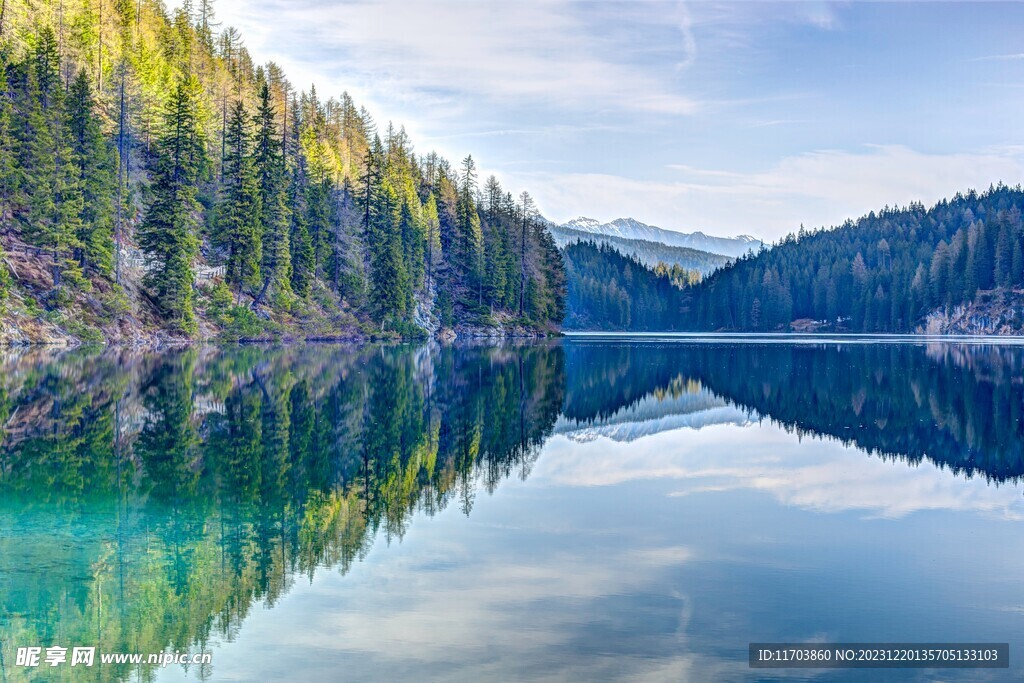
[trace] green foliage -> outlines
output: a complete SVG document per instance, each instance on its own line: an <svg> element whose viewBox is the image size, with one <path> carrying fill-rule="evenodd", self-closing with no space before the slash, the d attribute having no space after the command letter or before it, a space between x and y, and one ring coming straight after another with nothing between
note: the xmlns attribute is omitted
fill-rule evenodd
<svg viewBox="0 0 1024 683"><path fill-rule="evenodd" d="M47 3L26 5L12 15L14 37L0 49L0 89L13 96L0 99L0 223L12 216L24 239L41 248L51 263L54 287L43 299L46 307L66 307L93 279L125 277L114 242L139 245L146 259L143 308L154 309L165 325L184 335L196 334L195 268L221 262L235 301L271 318L298 308L306 297L321 298L325 286L338 320L372 322L371 330L413 330L415 301L429 301L445 291L447 320L518 318L544 327L558 325L564 312L564 271L547 232L529 220L520 221L515 205L493 177L486 182L486 199L478 198L475 161L467 156L459 173L436 154L417 155L404 129L388 125L382 140L371 117L346 94L323 101L314 89L296 93L277 64L255 65L234 28L213 35L209 0L194 12L191 2L169 14L155 5L116 0L101 22L90 3L63 4L57 14Z"/></svg>
<svg viewBox="0 0 1024 683"><path fill-rule="evenodd" d="M222 280L218 280L215 284L206 291L207 302L206 307L211 317L221 324L225 324L228 319L225 314L234 306L233 296L227 284Z"/></svg>
<svg viewBox="0 0 1024 683"><path fill-rule="evenodd" d="M551 432L563 401L565 376L562 348L431 349L425 376L422 356L403 346L342 347L300 345L281 348L247 346L216 350L173 350L137 357L80 350L62 354L59 362L38 362L36 353L13 360L0 393L0 420L17 414L20 428L9 433L0 497L3 518L20 520L16 542L5 536L0 571L7 578L0 596L0 634L5 662L13 661L12 644L63 640L94 644L102 651L184 651L236 632L256 604L277 602L291 586L327 566L346 573L382 534L402 536L418 510L439 511L453 504L469 508L475 486L493 491L506 477L528 471ZM149 680L160 675L158 667L110 664L86 680ZM83 680L67 666L46 672L46 680ZM51 548L60 548L62 562L42 562Z"/></svg>
<svg viewBox="0 0 1024 683"><path fill-rule="evenodd" d="M454 324L454 303L450 293L447 289L443 289L438 293L437 302L438 313L442 327L447 328L451 328Z"/></svg>
<svg viewBox="0 0 1024 683"><path fill-rule="evenodd" d="M920 328L927 313L969 303L994 287L1024 288L1024 220L1024 190L999 185L980 195L972 191L938 203L928 211L918 203L903 209L887 208L836 228L790 235L772 249L749 255L716 272L687 290L686 312L680 324L684 329L785 330L792 320L812 318L836 329L870 332L912 332Z"/></svg>
<svg viewBox="0 0 1024 683"><path fill-rule="evenodd" d="M196 323L193 308L193 291L194 273L192 263L198 254L199 240L197 233L200 206L197 200L197 185L206 160L204 143L199 128L197 99L200 86L197 80L193 77L179 81L164 114L164 129L158 144L157 160L153 172L153 200L138 233L139 243L154 267L146 275L145 282L162 314L180 331L187 334L195 333Z"/></svg>
<svg viewBox="0 0 1024 683"><path fill-rule="evenodd" d="M254 146L255 170L257 176L259 205L261 213L259 220L262 251L261 273L266 287L273 287L273 295L285 298L291 293L291 275L292 271L289 226L289 213L284 160L282 154L282 144L278 137L276 126L277 116L271 97L270 86L264 82L259 90L259 105L256 116L256 134Z"/></svg>
<svg viewBox="0 0 1024 683"><path fill-rule="evenodd" d="M649 267L654 268L663 262L668 267L677 266L684 270L705 274L724 266L731 260L726 256L691 248L664 244L646 240L626 238L612 235L599 235L562 226L553 226L551 231L558 245L563 248L575 242L591 241L599 244L603 243L613 247L621 253L634 257Z"/></svg>
<svg viewBox="0 0 1024 683"><path fill-rule="evenodd" d="M658 262L653 269L657 275L668 277L673 284L679 289L685 289L696 285L700 283L702 279L701 271L684 268L677 263L667 264L663 262Z"/></svg>
<svg viewBox="0 0 1024 683"><path fill-rule="evenodd" d="M80 321L74 320L68 320L63 325L67 332L84 343L101 343L105 340L101 331Z"/></svg>
<svg viewBox="0 0 1024 683"><path fill-rule="evenodd" d="M110 146L102 132L89 81L85 71L79 71L69 91L66 109L67 124L74 167L77 172L82 198L76 242L81 264L89 266L106 275L110 274L113 264L113 220L115 177L115 163Z"/></svg>
<svg viewBox="0 0 1024 683"><path fill-rule="evenodd" d="M564 325L569 329L635 331L675 330L682 301L682 293L666 272L660 273L648 268L637 259L623 255L609 245L589 242L578 242L568 246L564 252L568 281L568 314Z"/></svg>
<svg viewBox="0 0 1024 683"><path fill-rule="evenodd" d="M230 339L261 338L271 331L250 307L240 305L229 308L224 315L225 323L223 337Z"/></svg>
<svg viewBox="0 0 1024 683"><path fill-rule="evenodd" d="M259 282L262 257L261 227L259 222L262 212L261 195L251 148L250 120L241 101L237 101L232 107L225 138L227 152L224 158L223 185L224 198L218 211L217 241L226 252L226 281L238 291L245 287L255 287Z"/></svg>

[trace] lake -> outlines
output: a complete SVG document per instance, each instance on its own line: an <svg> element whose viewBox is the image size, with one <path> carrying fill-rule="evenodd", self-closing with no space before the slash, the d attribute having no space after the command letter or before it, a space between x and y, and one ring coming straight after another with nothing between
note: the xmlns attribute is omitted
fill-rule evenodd
<svg viewBox="0 0 1024 683"><path fill-rule="evenodd" d="M202 347L164 351L23 349L0 355L0 645L2 680L354 680L562 681L865 680L1019 680L1024 660L1024 347L1012 343L872 338L585 336L525 345ZM1010 669L919 670L750 669L747 659L750 642L955 642L1009 642ZM168 666L95 661L94 665L18 666L18 647L96 647L98 653L210 653L211 662Z"/></svg>

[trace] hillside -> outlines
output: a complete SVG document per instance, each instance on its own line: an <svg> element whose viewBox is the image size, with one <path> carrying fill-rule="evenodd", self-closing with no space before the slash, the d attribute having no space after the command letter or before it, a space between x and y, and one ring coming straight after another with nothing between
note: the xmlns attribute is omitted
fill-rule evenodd
<svg viewBox="0 0 1024 683"><path fill-rule="evenodd" d="M731 238L709 236L702 232L684 233L649 225L632 218L620 218L607 223L602 223L596 219L580 217L558 226L562 229L585 233L596 237L647 241L677 247L681 247L735 258L746 254L750 251L759 251L763 243L755 237L744 235Z"/></svg>
<svg viewBox="0 0 1024 683"><path fill-rule="evenodd" d="M534 215L527 193L518 202L492 177L480 184L472 155L455 165L433 153L417 153L403 128L379 124L346 93L324 98L315 88L299 91L275 63L259 65L233 27L214 33L213 3L207 0L170 12L160 0L92 4L5 0L0 17L0 91L9 95L0 99L0 232L5 253L0 271L3 328L0 341L182 341L198 338L340 338L467 334L537 334L557 330L564 308L564 268L556 245Z"/></svg>
<svg viewBox="0 0 1024 683"><path fill-rule="evenodd" d="M835 228L790 235L774 248L736 261L688 290L681 325L689 330L833 330L853 332L1011 334L1024 333L1024 312L1021 296L1024 285L1024 192L1019 186L1012 188L1000 185L980 195L973 191L943 201L928 209L918 203L902 209L886 208Z"/></svg>
<svg viewBox="0 0 1024 683"><path fill-rule="evenodd" d="M563 251L568 281L567 312L564 324L565 330L596 331L655 331L673 329L678 322L683 293L670 274L657 272L648 268L636 258L622 254L609 245L590 242L579 242L568 245Z"/></svg>
<svg viewBox="0 0 1024 683"><path fill-rule="evenodd" d="M674 246L642 239L634 239L611 235L603 235L552 224L547 227L558 246L562 248L574 243L583 242L590 242L609 245L621 253L635 258L653 269L660 263L670 266L675 265L686 270L697 271L705 275L716 269L725 265L730 261L728 257L687 247Z"/></svg>

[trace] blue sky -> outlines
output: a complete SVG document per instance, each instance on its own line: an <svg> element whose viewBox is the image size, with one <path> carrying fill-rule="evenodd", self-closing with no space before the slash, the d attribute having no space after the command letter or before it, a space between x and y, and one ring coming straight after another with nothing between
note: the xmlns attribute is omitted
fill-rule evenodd
<svg viewBox="0 0 1024 683"><path fill-rule="evenodd" d="M218 0L218 20L240 29L256 61L278 61L300 88L315 83L322 96L348 91L382 123L405 124L419 152L435 149L455 162L471 152L484 174L495 173L511 191L530 190L548 217L561 222L582 214L605 220L627 215L670 229L725 235L746 233L773 240L796 228L835 224L881 207L918 200L928 204L961 190L1022 182L1024 166L1024 3L711 3L536 0L386 0L347 2L322 0Z"/></svg>

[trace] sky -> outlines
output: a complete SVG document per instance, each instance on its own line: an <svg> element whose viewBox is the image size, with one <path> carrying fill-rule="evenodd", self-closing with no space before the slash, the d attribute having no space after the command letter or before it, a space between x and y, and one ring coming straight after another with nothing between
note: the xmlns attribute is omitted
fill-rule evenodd
<svg viewBox="0 0 1024 683"><path fill-rule="evenodd" d="M277 61L299 89L314 84L322 98L348 91L384 128L389 120L406 127L418 153L435 150L455 163L471 152L484 178L493 172L510 192L530 191L544 215L560 223L580 215L606 220L627 216L672 230L727 236L749 233L770 242L798 229L834 225L876 209L919 201L928 205L961 191L1022 182L1024 167L1024 3L812 3L517 0L217 0L217 20L239 29L256 62Z"/></svg>

